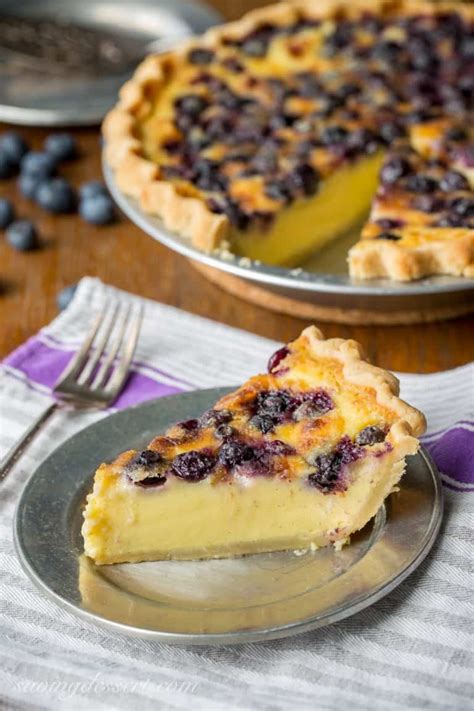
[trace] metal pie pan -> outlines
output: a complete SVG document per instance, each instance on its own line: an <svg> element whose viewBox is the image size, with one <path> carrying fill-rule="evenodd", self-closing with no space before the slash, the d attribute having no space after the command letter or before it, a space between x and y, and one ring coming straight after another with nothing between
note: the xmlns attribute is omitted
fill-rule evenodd
<svg viewBox="0 0 474 711"><path fill-rule="evenodd" d="M111 168L103 160L103 173L111 194L123 212L146 233L169 248L201 264L258 285L275 294L303 302L333 309L345 309L395 314L401 312L424 312L447 309L454 313L458 306L460 311L469 312L469 303L474 311L474 280L460 277L438 276L407 283L394 282L387 280L355 281L348 276L346 259L347 251L356 238L353 233L336 241L299 269L280 268L237 258L231 259L217 254L206 254L192 245L188 240L166 229L159 218L146 214L135 199L126 197L117 186Z"/></svg>
<svg viewBox="0 0 474 711"><path fill-rule="evenodd" d="M80 530L85 496L91 488L94 469L102 462L113 459L124 447L124 432L129 447L143 448L159 432L175 421L196 416L229 390L221 388L191 392L151 401L107 417L73 436L42 462L26 484L17 507L14 524L15 547L24 571L49 598L81 617L116 632L169 643L194 644L230 644L284 637L333 623L364 609L391 591L418 566L428 553L437 535L442 515L442 491L436 467L424 450L410 459L399 492L392 495L370 523L339 553L330 547L316 551L289 551L210 561L170 561L97 567L84 555Z"/></svg>
<svg viewBox="0 0 474 711"><path fill-rule="evenodd" d="M22 0L21 4L14 0L0 0L0 13L36 20L53 20L108 32L137 41L145 47L153 41L155 50L159 52L159 40L163 40L167 47L171 41L202 32L221 20L221 16L203 2L191 0L175 0L171 3L164 0L43 0ZM3 54L0 47L0 121L23 125L65 126L98 124L116 101L118 91L130 75L130 71L109 75L86 78L73 75L61 76L36 66L33 60L24 66L16 64L10 56Z"/></svg>

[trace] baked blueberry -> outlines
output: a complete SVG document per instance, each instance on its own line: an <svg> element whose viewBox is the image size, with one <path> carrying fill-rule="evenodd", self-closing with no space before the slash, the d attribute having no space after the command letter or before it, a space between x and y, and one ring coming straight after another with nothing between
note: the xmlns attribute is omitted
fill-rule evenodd
<svg viewBox="0 0 474 711"><path fill-rule="evenodd" d="M44 145L45 150L55 158L56 162L59 162L74 159L77 155L77 145L74 137L68 133L51 133L46 139Z"/></svg>
<svg viewBox="0 0 474 711"><path fill-rule="evenodd" d="M163 485L167 482L167 477L158 475L159 476L150 476L138 481L134 481L134 485L144 488L149 488Z"/></svg>
<svg viewBox="0 0 474 711"><path fill-rule="evenodd" d="M438 182L433 178L429 176L422 174L418 174L411 176L407 179L406 186L409 191L419 193L430 193L435 191L438 186Z"/></svg>
<svg viewBox="0 0 474 711"><path fill-rule="evenodd" d="M205 478L210 474L216 463L216 457L210 452L206 450L194 450L178 455L175 459L170 469L174 475L191 482L198 482Z"/></svg>
<svg viewBox="0 0 474 711"><path fill-rule="evenodd" d="M359 432L355 439L355 443L360 446L370 446L374 444L379 443L384 441L386 437L385 431L380 428L376 426L368 426Z"/></svg>
<svg viewBox="0 0 474 711"><path fill-rule="evenodd" d="M209 65L212 61L215 55L215 54L212 50L201 48L195 48L190 50L188 54L188 60L191 64L196 65L202 66Z"/></svg>
<svg viewBox="0 0 474 711"><path fill-rule="evenodd" d="M376 239L379 239L393 241L397 241L401 239L402 238L398 235L392 232L383 231L376 236Z"/></svg>
<svg viewBox="0 0 474 711"><path fill-rule="evenodd" d="M277 350L270 358L267 365L267 369L270 374L274 373L278 368L279 364L290 354L289 348L287 346L283 346L283 347Z"/></svg>
<svg viewBox="0 0 474 711"><path fill-rule="evenodd" d="M0 198L0 229L5 229L9 224L13 222L14 218L14 210L11 201L5 198Z"/></svg>
<svg viewBox="0 0 474 711"><path fill-rule="evenodd" d="M380 177L383 184L392 184L394 183L411 172L411 168L410 164L406 159L399 157L394 157L387 161L383 166L380 173Z"/></svg>
<svg viewBox="0 0 474 711"><path fill-rule="evenodd" d="M76 199L75 194L72 188L64 178L57 177L40 182L35 194L35 198L38 204L44 209L57 214L73 212L76 206Z"/></svg>
<svg viewBox="0 0 474 711"><path fill-rule="evenodd" d="M57 296L56 301L58 308L61 311L65 310L69 305L74 297L79 285L75 284L70 286L66 287L59 292Z"/></svg>
<svg viewBox="0 0 474 711"><path fill-rule="evenodd" d="M247 461L251 461L255 456L252 447L244 443L237 440L224 441L219 451L219 463L225 467L231 469Z"/></svg>
<svg viewBox="0 0 474 711"><path fill-rule="evenodd" d="M8 227L5 234L7 242L14 248L20 251L29 251L37 248L39 244L37 231L33 223L27 220L18 220L11 223Z"/></svg>
<svg viewBox="0 0 474 711"><path fill-rule="evenodd" d="M21 161L20 168L21 172L23 175L27 174L39 178L49 178L54 174L57 162L54 156L45 152L32 151L25 154Z"/></svg>
<svg viewBox="0 0 474 711"><path fill-rule="evenodd" d="M470 188L469 183L463 174L453 170L445 173L441 179L439 185L440 189L444 191L449 192L457 190L469 190Z"/></svg>
<svg viewBox="0 0 474 711"><path fill-rule="evenodd" d="M19 166L21 160L28 150L28 146L22 137L17 132L11 131L3 134L0 138L0 152L7 156L13 165Z"/></svg>
<svg viewBox="0 0 474 711"><path fill-rule="evenodd" d="M79 206L79 215L87 222L97 225L104 225L109 224L115 220L115 213L113 201L107 195L97 194L97 195L80 201Z"/></svg>

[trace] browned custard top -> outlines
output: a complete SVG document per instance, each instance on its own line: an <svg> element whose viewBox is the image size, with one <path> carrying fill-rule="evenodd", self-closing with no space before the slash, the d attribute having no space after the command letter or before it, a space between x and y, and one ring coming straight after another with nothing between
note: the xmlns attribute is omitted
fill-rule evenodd
<svg viewBox="0 0 474 711"><path fill-rule="evenodd" d="M351 10L349 16L341 11L332 19L318 19L295 11L295 22L284 26L266 22L239 40L222 34L213 48L197 45L184 56L170 55L166 89L159 94L142 122L143 140L149 158L159 163L161 176L177 183L189 194L200 195L212 211L225 214L241 230L255 224L264 227L285 204L317 192L320 179L342 164L391 146L394 155L388 155L381 174L380 199L396 190L435 226L472 226L474 207L473 196L463 171L474 166L474 145L466 127L473 125L474 91L474 28L455 12L409 15L394 12L383 16ZM417 127L429 131L436 154L419 150L411 132ZM396 226L382 226L380 232L391 232Z"/></svg>

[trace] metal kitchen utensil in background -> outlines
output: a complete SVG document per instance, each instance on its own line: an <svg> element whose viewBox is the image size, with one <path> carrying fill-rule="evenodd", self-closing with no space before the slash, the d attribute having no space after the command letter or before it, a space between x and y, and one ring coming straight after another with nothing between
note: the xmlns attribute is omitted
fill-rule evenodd
<svg viewBox="0 0 474 711"><path fill-rule="evenodd" d="M83 0L79 3L72 0L23 0L21 4L8 0L0 0L0 120L12 123L35 125L81 125L98 123L115 101L118 90L142 58L149 52L166 50L181 39L203 31L220 20L220 16L201 2L190 0L176 0L172 3L161 0Z"/></svg>

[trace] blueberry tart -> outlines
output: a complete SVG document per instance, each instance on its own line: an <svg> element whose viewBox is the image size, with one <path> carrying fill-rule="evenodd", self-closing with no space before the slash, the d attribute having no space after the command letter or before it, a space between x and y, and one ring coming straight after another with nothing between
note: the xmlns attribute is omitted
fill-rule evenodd
<svg viewBox="0 0 474 711"><path fill-rule="evenodd" d="M208 253L218 249L273 265L296 265L329 242L363 222L374 199L371 217L360 242L349 254L350 274L358 279L384 276L403 281L435 273L473 275L472 193L474 157L472 144L474 8L460 3L432 3L419 0L295 0L260 9L165 54L146 58L122 89L119 103L105 119L106 156L122 192L139 199L142 209L161 218L166 226ZM396 227L383 227L389 219Z"/></svg>
<svg viewBox="0 0 474 711"><path fill-rule="evenodd" d="M87 500L82 531L86 554L98 564L167 559L201 559L324 546L346 542L350 535L367 524L399 481L405 467L405 457L418 451L418 439L425 427L424 415L398 398L398 382L393 375L367 363L359 345L351 340L326 339L312 326L270 358L267 373L253 377L198 418L180 422L155 438L144 451L128 450L111 463L101 465L95 475L93 489Z"/></svg>

